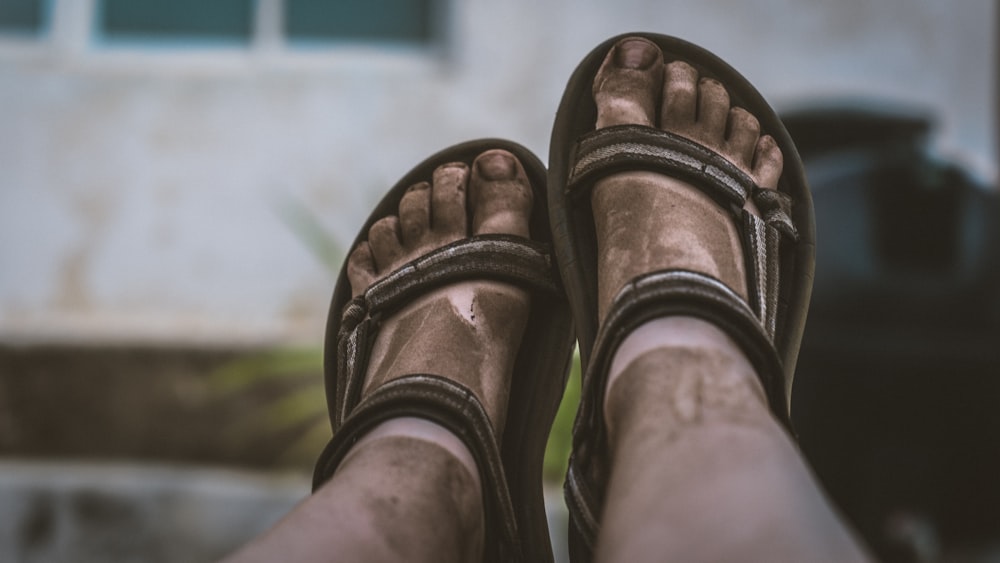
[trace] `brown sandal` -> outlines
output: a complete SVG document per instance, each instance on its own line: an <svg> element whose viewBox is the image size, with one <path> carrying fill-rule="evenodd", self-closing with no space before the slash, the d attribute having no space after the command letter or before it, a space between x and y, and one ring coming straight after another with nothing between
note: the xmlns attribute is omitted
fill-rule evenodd
<svg viewBox="0 0 1000 563"><path fill-rule="evenodd" d="M565 487L570 516L570 553L574 562L590 561L597 536L609 468L602 404L610 361L622 338L645 321L669 315L687 315L703 318L722 328L742 347L761 378L773 414L790 426L788 399L812 287L815 228L811 198L798 154L780 119L748 81L723 61L702 48L673 37L647 33L630 33L609 39L590 52L573 73L558 109L550 145L549 203L557 260L576 324L583 368L582 399L574 427L573 450ZM749 303L717 279L697 272L675 269L647 273L627 283L613 302L602 327L598 326L596 237L589 191L597 179L624 170L652 170L683 179L703 191L731 213L742 238L750 291ZM783 155L784 167L777 191L759 189L750 177L712 150L678 135L649 127L626 125L594 130L597 111L592 95L593 80L608 51L622 38L640 36L658 45L668 59L687 61L704 75L716 78L726 86L734 106L744 107L759 119L762 131L774 137ZM742 211L747 198L753 198L764 217Z"/></svg>
<svg viewBox="0 0 1000 563"><path fill-rule="evenodd" d="M379 218L394 214L407 187L430 178L436 167L449 162L471 163L482 152L497 148L509 151L521 161L536 196L530 224L533 241L513 236L473 236L440 248L409 263L370 286L362 296L352 299L344 265L338 279L328 318L325 368L327 399L334 436L318 460L313 481L314 491L330 478L355 441L379 423L392 418L414 416L434 421L455 433L471 451L481 472L486 523L484 562L544 562L553 560L541 487L542 462L549 431L563 393L574 346L571 317L549 249L551 242L545 198L546 168L528 149L508 141L489 139L460 144L433 155L404 176L380 202L361 230L355 247ZM384 384L365 397L360 397L369 355L382 318L426 292L447 284L470 279L492 279L516 284L534 293L532 309L515 365L502 444L498 441L483 407L473 392L456 382L431 374L412 374Z"/></svg>

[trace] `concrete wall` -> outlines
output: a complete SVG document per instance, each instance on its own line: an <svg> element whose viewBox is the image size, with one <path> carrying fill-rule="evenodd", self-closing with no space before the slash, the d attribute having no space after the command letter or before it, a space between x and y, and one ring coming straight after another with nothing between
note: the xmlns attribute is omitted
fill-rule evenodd
<svg viewBox="0 0 1000 563"><path fill-rule="evenodd" d="M804 101L846 95L870 95L928 108L940 116L939 149L992 181L995 176L994 30L997 3L987 0L950 3L925 0L794 2L790 0L622 1L453 0L447 11L445 49L427 52L342 47L302 53L265 41L243 50L112 49L91 39L92 0L54 0L54 29L39 41L0 39L0 340L140 340L227 343L273 341L320 342L333 276L296 233L294 208L313 214L339 245L347 245L381 192L421 158L448 144L480 136L507 136L546 156L550 124L563 87L575 64L594 44L613 34L640 29L675 34L706 46L742 70L780 110Z"/></svg>

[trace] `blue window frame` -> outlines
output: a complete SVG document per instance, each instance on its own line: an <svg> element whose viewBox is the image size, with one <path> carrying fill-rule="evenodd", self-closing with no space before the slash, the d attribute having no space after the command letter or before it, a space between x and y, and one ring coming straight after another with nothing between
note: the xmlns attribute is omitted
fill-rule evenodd
<svg viewBox="0 0 1000 563"><path fill-rule="evenodd" d="M97 40L113 44L159 44L171 46L204 45L248 45L254 40L256 17L271 17L271 10L258 14L259 0L96 0L95 24ZM446 0L277 0L280 7L281 33L285 40L293 46L325 45L339 43L383 43L422 46L435 42L441 27L437 23L442 12L441 6ZM5 2L29 3L31 0L0 0L0 6Z"/></svg>
<svg viewBox="0 0 1000 563"><path fill-rule="evenodd" d="M347 42L391 42L420 45L432 43L435 38L436 0L284 0L284 33L292 43Z"/></svg>
<svg viewBox="0 0 1000 563"><path fill-rule="evenodd" d="M101 0L98 12L98 25L101 38L111 42L131 42L202 43L249 44L252 37L255 6L254 0L170 0L166 1L130 0Z"/></svg>
<svg viewBox="0 0 1000 563"><path fill-rule="evenodd" d="M45 32L48 26L48 21L50 10L50 0L0 0L0 33L5 34L37 36Z"/></svg>

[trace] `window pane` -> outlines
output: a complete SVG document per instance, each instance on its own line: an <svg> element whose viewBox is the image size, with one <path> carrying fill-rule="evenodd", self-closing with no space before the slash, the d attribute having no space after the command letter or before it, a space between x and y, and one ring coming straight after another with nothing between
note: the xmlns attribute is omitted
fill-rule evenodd
<svg viewBox="0 0 1000 563"><path fill-rule="evenodd" d="M37 33L42 29L43 15L43 6L46 0L0 0L0 32L14 31L19 32Z"/></svg>
<svg viewBox="0 0 1000 563"><path fill-rule="evenodd" d="M248 42L252 34L253 16L253 0L170 0L166 1L128 0L103 0L101 7L101 29L105 36L112 39L149 40L214 40Z"/></svg>
<svg viewBox="0 0 1000 563"><path fill-rule="evenodd" d="M432 34L435 0L286 0L284 17L285 33L291 39L328 40L397 41L420 43L428 43L433 39Z"/></svg>

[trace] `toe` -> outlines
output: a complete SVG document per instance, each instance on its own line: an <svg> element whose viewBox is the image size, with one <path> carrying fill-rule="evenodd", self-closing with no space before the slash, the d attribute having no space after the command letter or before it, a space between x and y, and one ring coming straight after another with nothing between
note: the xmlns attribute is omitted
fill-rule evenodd
<svg viewBox="0 0 1000 563"><path fill-rule="evenodd" d="M371 248L368 242L362 242L349 256L347 264L347 276L352 289L352 297L356 297L364 292L376 279L377 273Z"/></svg>
<svg viewBox="0 0 1000 563"><path fill-rule="evenodd" d="M650 41L640 38L626 38L616 44L607 55L594 80L593 93L598 114L596 128L626 124L653 125L662 81L662 53L658 47Z"/></svg>
<svg viewBox="0 0 1000 563"><path fill-rule="evenodd" d="M679 133L690 130L695 120L698 101L697 97L698 71L690 65L682 61L674 61L665 66L663 89L663 104L661 112L661 127L666 130Z"/></svg>
<svg viewBox="0 0 1000 563"><path fill-rule="evenodd" d="M455 240L466 235L467 229L466 190L469 172L468 167L462 163L449 163L439 167L434 171L431 193L431 214L432 228L437 235L449 240Z"/></svg>
<svg viewBox="0 0 1000 563"><path fill-rule="evenodd" d="M395 268L401 260L405 253L399 237L399 219L395 216L389 216L376 221L369 230L368 240L376 269L380 272L387 271Z"/></svg>
<svg viewBox="0 0 1000 563"><path fill-rule="evenodd" d="M750 171L760 135L760 127L758 119L743 108L735 107L729 111L728 125L729 129L726 144L726 150L727 156L746 171Z"/></svg>
<svg viewBox="0 0 1000 563"><path fill-rule="evenodd" d="M700 78L698 85L698 97L697 120L700 126L696 128L700 140L709 147L720 148L724 139L726 125L730 109L730 97L724 86L716 80L709 78Z"/></svg>
<svg viewBox="0 0 1000 563"><path fill-rule="evenodd" d="M752 174L758 185L764 188L777 189L783 166L783 156L775 140L770 135L763 135L757 142L752 167Z"/></svg>
<svg viewBox="0 0 1000 563"><path fill-rule="evenodd" d="M469 194L472 213L472 234L510 234L525 237L529 237L529 221L532 204L532 192L525 171L516 157L507 151L499 150L493 150L482 153L475 161L469 187Z"/></svg>
<svg viewBox="0 0 1000 563"><path fill-rule="evenodd" d="M430 208L431 202L430 197L431 191L429 182L421 182L410 187L401 199L399 206L400 229L403 245L407 247L412 247L420 244L430 229Z"/></svg>

